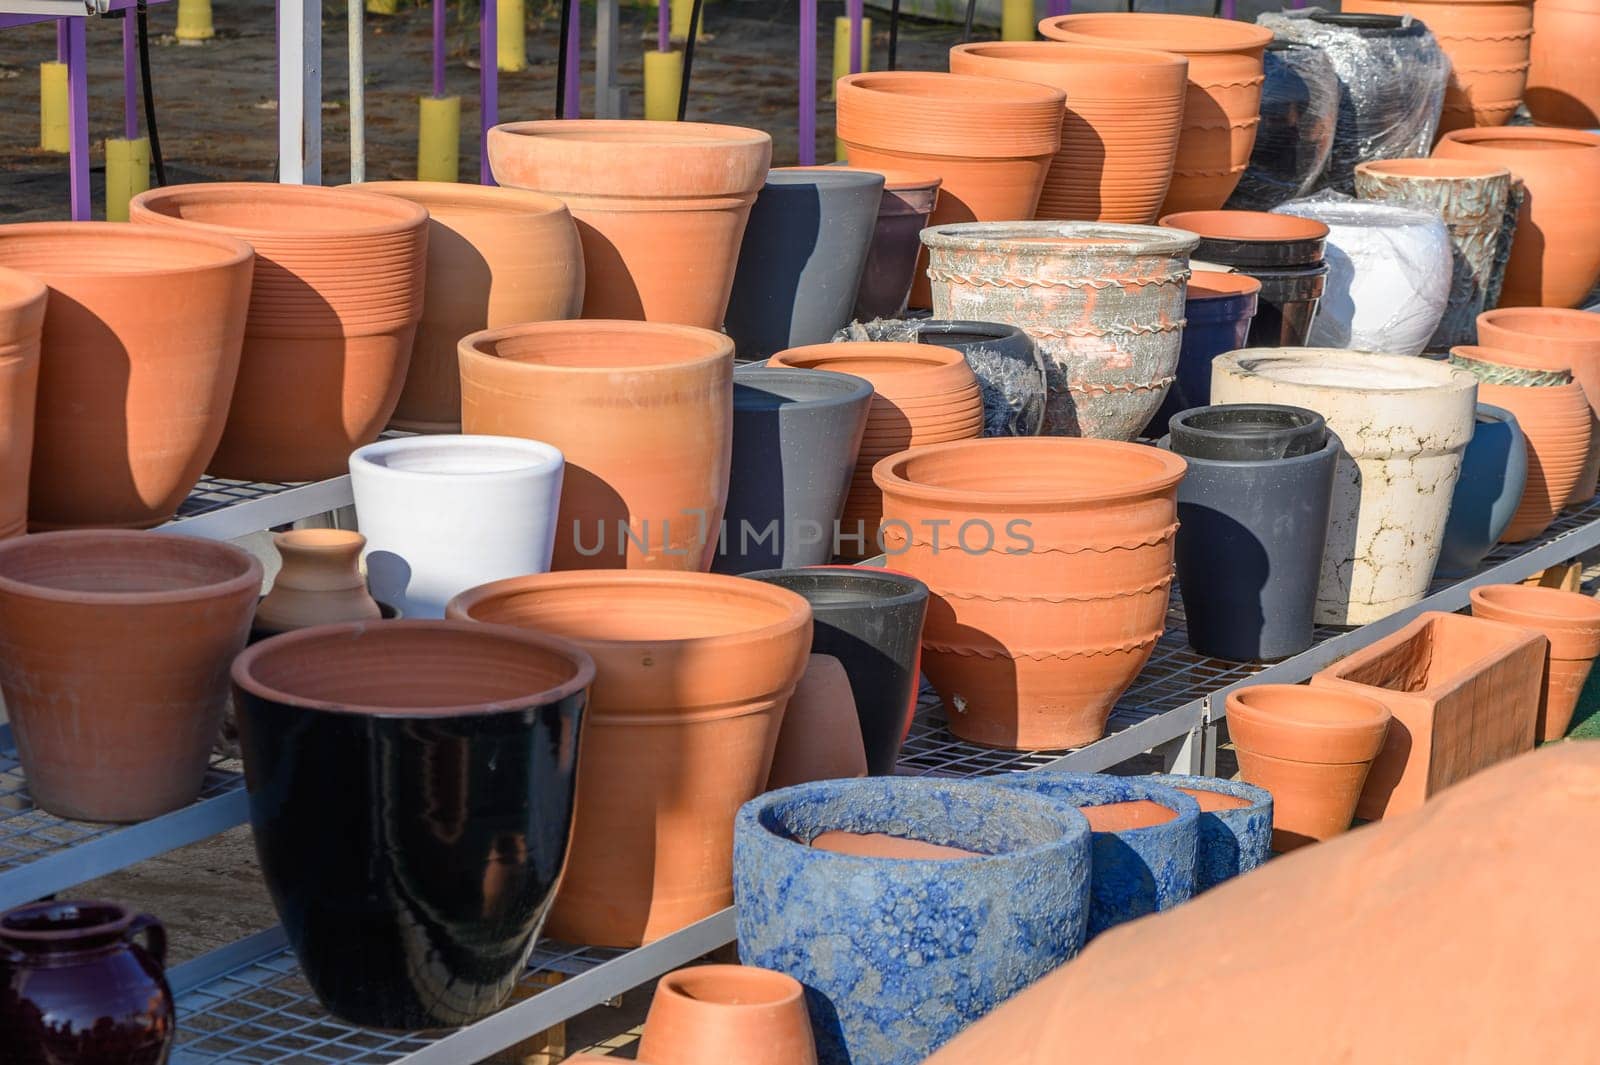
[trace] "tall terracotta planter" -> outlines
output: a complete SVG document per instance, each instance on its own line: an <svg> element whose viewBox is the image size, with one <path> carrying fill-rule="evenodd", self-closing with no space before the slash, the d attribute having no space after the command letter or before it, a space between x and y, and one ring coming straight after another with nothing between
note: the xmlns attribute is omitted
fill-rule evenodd
<svg viewBox="0 0 1600 1065"><path fill-rule="evenodd" d="M639 320L720 329L729 299L738 255L751 206L766 177L771 158L771 137L758 130L726 125L615 120L554 120L502 124L488 131L487 148L495 178L501 185L547 193L566 201L581 235L586 281L582 314L587 318Z"/></svg>
<svg viewBox="0 0 1600 1065"><path fill-rule="evenodd" d="M1060 148L1045 180L1035 218L1149 224L1155 221L1169 185L1182 124L1189 62L1185 57L1165 52L1036 41L965 43L950 50L951 72L1040 83L1064 90L1066 97Z"/></svg>
<svg viewBox="0 0 1600 1065"><path fill-rule="evenodd" d="M607 568L706 570L715 552L727 493L731 459L733 343L726 337L698 327L624 321L534 322L475 334L460 340L463 432L534 439L556 446L566 458L553 560L555 570Z"/></svg>
<svg viewBox="0 0 1600 1065"><path fill-rule="evenodd" d="M1546 743L1564 738L1596 657L1600 655L1600 603L1586 595L1556 589L1508 585L1489 585L1471 589L1472 616L1542 633L1548 641L1548 660L1543 664L1536 728L1532 730L1534 742Z"/></svg>
<svg viewBox="0 0 1600 1065"><path fill-rule="evenodd" d="M1507 167L1524 185L1525 193L1498 306L1574 307L1581 305L1600 277L1600 135L1584 131L1533 128L1461 129L1445 135L1434 148L1435 157L1493 163Z"/></svg>
<svg viewBox="0 0 1600 1065"><path fill-rule="evenodd" d="M458 432L460 428L460 383L456 345L462 337L480 330L528 322L577 318L583 309L585 276L582 245L566 204L556 198L514 189L446 182L379 181L345 187L416 203L427 208L429 219L426 279L422 311L403 388L391 420L393 427L418 432Z"/></svg>
<svg viewBox="0 0 1600 1065"><path fill-rule="evenodd" d="M568 638L592 654L597 669L581 748L573 841L546 934L569 942L624 947L652 941L732 904L733 814L765 787L785 707L808 662L811 639L811 606L793 591L721 574L597 573L542 574L496 582L458 595L447 608L448 616L527 628Z"/></svg>
<svg viewBox="0 0 1600 1065"><path fill-rule="evenodd" d="M32 529L102 526L145 528L171 518L215 453L234 392L255 255L238 239L199 233L160 232L109 223L31 223L0 226L0 265L31 275L51 289L42 331L28 491L28 518Z"/></svg>
<svg viewBox="0 0 1600 1065"><path fill-rule="evenodd" d="M1090 223L1014 222L930 227L922 233L929 249L935 318L1005 323L1018 326L1034 339L1046 367L1048 392L1043 434L1132 440L1156 411L1175 377L1180 351L1190 254L1199 242L1193 233L1154 227Z"/></svg>
<svg viewBox="0 0 1600 1065"><path fill-rule="evenodd" d="M1534 29L1525 101L1536 124L1551 126L1589 128L1600 126L1600 69L1596 69L1595 58L1600 52L1600 4L1592 0L1540 0L1534 6Z"/></svg>
<svg viewBox="0 0 1600 1065"><path fill-rule="evenodd" d="M266 183L217 183L163 187L135 196L129 215L135 224L230 236L246 241L258 254L238 376L222 439L207 470L217 476L248 481L293 482L341 476L351 450L375 439L385 426L400 396L422 307L428 212L418 204L345 190Z"/></svg>
<svg viewBox="0 0 1600 1065"><path fill-rule="evenodd" d="M884 495L884 539L890 565L924 581L932 593L924 633L922 666L944 699L954 734L994 748L1033 749L1078 746L1100 738L1113 705L1148 660L1165 626L1172 572L1177 486L1186 469L1183 459L1160 449L1117 442L1059 438L996 438L915 448L880 461L873 474Z"/></svg>
<svg viewBox="0 0 1600 1065"><path fill-rule="evenodd" d="M1236 187L1249 162L1259 123L1265 47L1274 38L1271 29L1227 19L1157 13L1079 13L1044 19L1038 28L1047 39L1080 44L1115 45L1164 51L1185 56L1189 61L1187 90L1174 174L1160 213L1221 208Z"/></svg>
<svg viewBox="0 0 1600 1065"><path fill-rule="evenodd" d="M27 525L29 470L33 451L34 419L39 370L40 341L48 291L38 278L0 267L0 540L25 533Z"/></svg>

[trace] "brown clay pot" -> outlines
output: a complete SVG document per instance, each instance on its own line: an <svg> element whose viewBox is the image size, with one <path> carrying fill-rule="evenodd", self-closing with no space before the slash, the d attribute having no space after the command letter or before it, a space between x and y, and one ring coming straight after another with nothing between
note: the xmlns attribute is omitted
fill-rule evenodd
<svg viewBox="0 0 1600 1065"><path fill-rule="evenodd" d="M1232 691L1225 697L1229 734L1236 748L1242 779L1273 792L1273 850L1282 852L1327 839L1348 830L1373 761L1383 747L1392 712L1380 702L1360 694L1296 685L1260 684Z"/></svg>
<svg viewBox="0 0 1600 1065"><path fill-rule="evenodd" d="M34 276L50 289L43 328L28 491L29 524L35 530L87 526L145 528L170 519L213 457L234 392L254 261L250 247L237 239L197 233L158 232L112 223L30 223L0 226L0 265Z"/></svg>
<svg viewBox="0 0 1600 1065"><path fill-rule="evenodd" d="M1009 41L961 44L950 51L951 72L1035 82L1064 90L1066 97L1060 148L1049 170L1034 217L1042 219L1103 221L1138 224L1154 223L1170 182L1182 124L1189 62L1185 57L1167 52L1073 44L1054 41Z"/></svg>
<svg viewBox="0 0 1600 1065"><path fill-rule="evenodd" d="M1523 183L1526 194L1520 213L1498 306L1578 307L1600 278L1600 135L1576 130L1512 127L1493 129L1461 129L1445 135L1432 152L1437 157L1491 162L1506 167Z"/></svg>
<svg viewBox="0 0 1600 1065"><path fill-rule="evenodd" d="M721 1062L743 1065L816 1065L817 1056L802 985L786 974L752 966L711 964L681 969L663 976L657 985L639 1043L639 1059L657 1065L706 1065Z"/></svg>
<svg viewBox="0 0 1600 1065"><path fill-rule="evenodd" d="M1274 38L1271 30L1248 23L1216 18L1158 13L1079 13L1042 20L1039 30L1048 39L1080 44L1113 45L1157 50L1185 56L1189 60L1187 90L1174 174L1160 213L1221 208L1234 190L1249 162L1259 123L1265 47Z"/></svg>
<svg viewBox="0 0 1600 1065"><path fill-rule="evenodd" d="M314 186L240 182L167 186L140 193L129 204L132 223L236 237L247 242L258 254L239 370L225 431L208 470L218 477L261 482L291 482L332 478L346 473L349 452L375 439L387 423L403 386L422 305L428 214L422 206L388 197Z"/></svg>
<svg viewBox="0 0 1600 1065"><path fill-rule="evenodd" d="M39 370L40 341L48 290L38 278L0 267L0 540L26 532L29 472L33 449L34 418Z"/></svg>
<svg viewBox="0 0 1600 1065"><path fill-rule="evenodd" d="M282 562L271 589L257 607L253 629L262 634L274 634L324 624L380 618L381 610L369 593L359 564L367 539L358 532L334 529L305 529L274 533L273 540Z"/></svg>
<svg viewBox="0 0 1600 1065"><path fill-rule="evenodd" d="M738 807L764 790L785 706L808 663L812 612L805 598L781 588L740 578L698 573L585 572L543 574L494 582L458 595L447 607L447 616L518 626L565 637L592 654L597 668L581 744L573 836L563 880L544 934L569 942L625 948L650 942L732 904L733 817Z"/></svg>
<svg viewBox="0 0 1600 1065"><path fill-rule="evenodd" d="M1600 53L1600 3L1595 0L1540 0L1534 6L1533 33L1525 101L1536 125L1593 129L1600 125L1600 68L1595 65L1595 56Z"/></svg>
<svg viewBox="0 0 1600 1065"><path fill-rule="evenodd" d="M1542 686L1536 741L1549 742L1565 737L1580 696L1600 650L1600 602L1583 594L1554 589L1517 585L1486 585L1470 590L1472 616L1502 622L1541 632L1549 641L1549 655Z"/></svg>
<svg viewBox="0 0 1600 1065"><path fill-rule="evenodd" d="M696 327L627 321L535 322L472 334L459 342L464 432L536 439L560 448L566 459L553 564L555 570L607 568L705 570L713 558L726 499L731 460L733 343L726 336Z"/></svg>
<svg viewBox="0 0 1600 1065"><path fill-rule="evenodd" d="M731 290L740 246L752 204L765 181L771 158L771 136L758 130L726 125L618 120L552 120L502 124L488 131L487 145L494 176L501 185L547 193L566 201L581 235L586 279L583 312L585 318L637 320L721 329Z"/></svg>
<svg viewBox="0 0 1600 1065"><path fill-rule="evenodd" d="M394 197L426 207L429 217L426 277L423 307L403 388L389 424L414 432L460 432L460 381L457 346L461 337L480 330L528 322L577 318L582 313L585 277L582 246L566 204L553 197L510 188L427 181L383 181L344 186L358 191Z"/></svg>
<svg viewBox="0 0 1600 1065"><path fill-rule="evenodd" d="M57 816L90 821L133 822L160 815L189 803L199 792L227 702L229 663L245 644L262 579L260 562L227 543L173 535L130 531L75 531L38 534L0 542L0 683L32 801Z"/></svg>
<svg viewBox="0 0 1600 1065"><path fill-rule="evenodd" d="M1033 749L1081 746L1102 737L1112 706L1146 663L1164 629L1172 574L1177 485L1187 465L1169 451L1134 444L1066 437L999 437L914 448L880 461L873 473L884 500L883 538L892 566L927 583L931 594L923 638L922 667L944 700L953 734L994 748Z"/></svg>
<svg viewBox="0 0 1600 1065"><path fill-rule="evenodd" d="M813 653L785 711L765 791L818 780L866 777L868 769L860 725L848 675L838 658Z"/></svg>

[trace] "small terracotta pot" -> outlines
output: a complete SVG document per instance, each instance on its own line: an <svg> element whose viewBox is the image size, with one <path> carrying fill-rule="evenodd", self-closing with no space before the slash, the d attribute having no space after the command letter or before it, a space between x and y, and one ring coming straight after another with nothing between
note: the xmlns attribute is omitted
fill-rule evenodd
<svg viewBox="0 0 1600 1065"><path fill-rule="evenodd" d="M1600 5L1593 0L1542 0L1534 5L1533 34L1525 101L1535 123L1540 125L1591 129L1600 126L1600 70L1596 69L1594 58L1600 51Z"/></svg>
<svg viewBox="0 0 1600 1065"><path fill-rule="evenodd" d="M861 727L847 672L839 660L829 655L813 654L785 712L765 790L771 790L816 780L865 777L868 772Z"/></svg>
<svg viewBox="0 0 1600 1065"><path fill-rule="evenodd" d="M40 341L48 290L38 278L0 267L0 539L26 533L29 473L33 449L35 405L39 372Z"/></svg>
<svg viewBox="0 0 1600 1065"><path fill-rule="evenodd" d="M639 1044L639 1059L657 1065L706 1065L717 1061L743 1065L816 1065L817 1055L801 983L785 974L749 965L697 965L670 973L658 981Z"/></svg>
<svg viewBox="0 0 1600 1065"><path fill-rule="evenodd" d="M1487 585L1471 589L1472 616L1504 622L1541 632L1549 641L1549 655L1544 679L1536 740L1548 743L1565 737L1576 707L1600 649L1600 602L1582 594L1555 589L1515 585Z"/></svg>
<svg viewBox="0 0 1600 1065"><path fill-rule="evenodd" d="M275 533L272 540L283 562L270 591L258 604L253 628L263 634L274 634L317 625L340 622L378 619L382 612L368 591L359 563L367 539L358 532L335 529L305 529Z"/></svg>

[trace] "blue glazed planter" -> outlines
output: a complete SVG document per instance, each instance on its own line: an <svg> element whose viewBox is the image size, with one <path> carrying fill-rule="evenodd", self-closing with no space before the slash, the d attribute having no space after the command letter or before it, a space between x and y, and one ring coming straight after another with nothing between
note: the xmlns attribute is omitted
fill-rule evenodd
<svg viewBox="0 0 1600 1065"><path fill-rule="evenodd" d="M1159 410L1146 428L1144 435L1153 439L1165 435L1171 416L1189 408L1210 405L1211 362L1217 355L1246 347L1251 324L1256 314L1261 283L1245 274L1200 270L1191 275L1185 306L1185 321L1176 376Z"/></svg>
<svg viewBox="0 0 1600 1065"><path fill-rule="evenodd" d="M1463 577L1475 571L1485 556L1492 550L1512 520L1524 490L1528 467L1526 440L1514 414L1503 408L1481 403L1477 405L1475 431L1463 455L1461 472L1457 480L1436 572L1437 577Z"/></svg>
<svg viewBox="0 0 1600 1065"><path fill-rule="evenodd" d="M1113 831L1094 831L1088 939L1126 921L1170 908L1188 900L1194 894L1198 843L1199 806L1194 798L1144 778L1040 770L987 778L979 785L1032 792L1084 810L1093 826L1097 818L1092 807L1147 801L1176 812L1172 819L1156 824Z"/></svg>
<svg viewBox="0 0 1600 1065"><path fill-rule="evenodd" d="M1147 779L1192 795L1200 806L1198 833L1199 844L1195 881L1195 894L1262 865L1270 856L1273 804L1271 792L1247 783L1210 777L1179 775L1152 775ZM1234 805L1234 800L1245 802L1243 806Z"/></svg>
<svg viewBox="0 0 1600 1065"><path fill-rule="evenodd" d="M746 803L735 820L734 883L741 960L789 974L804 984L821 1065L915 1065L973 1021L1077 953L1085 940L1091 836L1086 819L1070 808L1027 793L961 782L889 777L815 782L773 792ZM807 846L820 833L833 831L881 833L979 852L977 857L948 860L915 860L854 856Z"/></svg>

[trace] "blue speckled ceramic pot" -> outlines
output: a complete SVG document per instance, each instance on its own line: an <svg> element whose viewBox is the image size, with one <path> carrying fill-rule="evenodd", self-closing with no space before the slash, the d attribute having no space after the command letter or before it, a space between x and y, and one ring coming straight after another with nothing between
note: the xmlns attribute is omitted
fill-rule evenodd
<svg viewBox="0 0 1600 1065"><path fill-rule="evenodd" d="M1271 792L1244 782L1201 776L1175 775L1151 775L1150 780L1187 793L1196 799L1201 809L1198 826L1199 843L1195 880L1195 894L1242 873L1249 872L1266 861L1270 855L1273 806Z"/></svg>
<svg viewBox="0 0 1600 1065"><path fill-rule="evenodd" d="M1492 549L1511 522L1521 500L1529 467L1525 437L1513 412L1481 402L1476 407L1475 431L1463 454L1461 472L1456 483L1435 577L1463 577L1473 572Z"/></svg>
<svg viewBox="0 0 1600 1065"><path fill-rule="evenodd" d="M1159 823L1110 831L1094 831L1088 935L1090 939L1115 925L1178 905L1192 897L1195 885L1198 838L1199 805L1194 798L1143 777L1121 777L1097 774L1033 771L986 778L982 784L1032 792L1086 810L1092 825L1097 818L1090 808L1122 803L1150 802L1175 812L1176 816Z"/></svg>
<svg viewBox="0 0 1600 1065"><path fill-rule="evenodd" d="M1077 953L1085 940L1091 836L1085 817L1068 807L1019 791L957 781L886 777L809 783L765 794L742 807L735 822L734 877L741 960L789 974L804 984L821 1065L915 1065L973 1021ZM853 856L807 845L828 831L880 833L980 852L972 858L921 860Z"/></svg>

